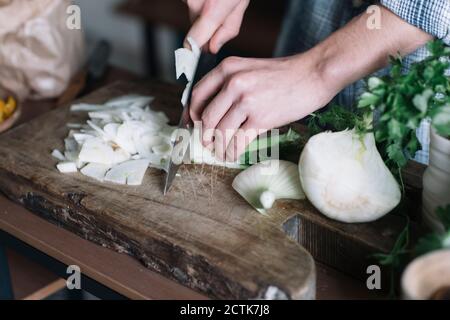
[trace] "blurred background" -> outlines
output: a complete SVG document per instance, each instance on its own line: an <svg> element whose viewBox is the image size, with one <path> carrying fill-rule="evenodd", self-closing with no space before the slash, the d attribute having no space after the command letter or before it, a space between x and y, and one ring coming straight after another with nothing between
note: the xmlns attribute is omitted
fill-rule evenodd
<svg viewBox="0 0 450 320"><path fill-rule="evenodd" d="M182 45L183 39L189 28L188 10L186 4L180 0L75 0L74 3L80 6L82 17L82 26L87 42L88 53L92 51L95 45L101 40L105 40L112 45L112 53L110 59L111 64L145 77L154 77L168 81L174 81L174 62L173 51ZM224 48L222 55L234 55L260 57L270 57L273 53L283 17L286 0L271 1L267 0L252 1L245 17L241 35Z"/></svg>

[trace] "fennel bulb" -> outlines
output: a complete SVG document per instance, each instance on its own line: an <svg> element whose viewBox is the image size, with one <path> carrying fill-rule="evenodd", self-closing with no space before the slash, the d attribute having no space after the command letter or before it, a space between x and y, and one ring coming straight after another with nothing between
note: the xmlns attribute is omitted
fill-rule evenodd
<svg viewBox="0 0 450 320"><path fill-rule="evenodd" d="M232 184L233 188L248 202L257 210L264 215L271 207L277 199L304 199L305 196L300 183L297 166L293 163L282 160L266 160L250 167L236 176Z"/></svg>
<svg viewBox="0 0 450 320"><path fill-rule="evenodd" d="M349 223L357 223L373 221L388 213L398 205L401 199L401 193L398 183L383 161L376 147L375 140L373 133L367 133L362 136L356 134L355 130L346 130L339 132L325 132L312 137L306 145L300 157L299 168L300 177L305 194L311 203L322 213L331 219Z"/></svg>

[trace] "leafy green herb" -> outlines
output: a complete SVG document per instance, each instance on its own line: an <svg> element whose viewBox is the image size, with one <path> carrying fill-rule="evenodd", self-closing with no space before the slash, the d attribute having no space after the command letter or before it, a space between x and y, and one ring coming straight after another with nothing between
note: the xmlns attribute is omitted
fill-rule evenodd
<svg viewBox="0 0 450 320"><path fill-rule="evenodd" d="M415 256L419 256L427 253L432 251L446 248L450 249L450 205L448 205L444 208L438 208L436 212L439 219L442 223L446 231L444 234L434 233L429 234L419 240L414 250Z"/></svg>
<svg viewBox="0 0 450 320"><path fill-rule="evenodd" d="M312 114L309 120L308 125L309 132L313 135L325 131L323 130L342 131L348 129L355 129L357 133L362 133L366 132L367 128L364 118L360 110L349 110L341 106L335 105L330 107L327 111L323 112L317 113Z"/></svg>
<svg viewBox="0 0 450 320"><path fill-rule="evenodd" d="M401 257L408 253L408 249L410 234L409 230L410 226L410 222L408 217L406 215L407 222L405 227L397 239L391 252L387 254L374 254L373 257L378 260L380 264L386 266L390 266L394 268L401 266Z"/></svg>
<svg viewBox="0 0 450 320"><path fill-rule="evenodd" d="M373 256L378 262L380 264L386 267L389 267L390 275L390 290L389 297L395 297L395 281L398 270L402 268L409 253L408 249L410 241L410 221L408 216L405 216L407 221L405 227L398 237L391 252L387 254L374 254Z"/></svg>
<svg viewBox="0 0 450 320"><path fill-rule="evenodd" d="M271 152L278 146L279 158L282 159L286 159L290 155L295 154L299 154L300 148L304 145L306 140L305 137L290 127L287 133L279 135L259 137L247 146L247 149L241 157L241 163L247 165L251 165L271 157Z"/></svg>
<svg viewBox="0 0 450 320"><path fill-rule="evenodd" d="M445 229L450 230L450 204L445 207L440 207L438 208L436 213L438 217L444 226Z"/></svg>
<svg viewBox="0 0 450 320"><path fill-rule="evenodd" d="M407 73L401 73L404 68L401 57L391 58L391 73L383 78L369 78L367 92L362 95L357 105L364 112L377 111L381 116L376 120L374 128L378 147L387 164L393 172L406 165L408 159L416 153L421 148L415 132L423 119L430 117L437 132L445 137L450 136L450 78L446 76L446 71L449 67L450 48L446 47L440 40L428 43L428 49L431 55L423 61L413 64Z"/></svg>

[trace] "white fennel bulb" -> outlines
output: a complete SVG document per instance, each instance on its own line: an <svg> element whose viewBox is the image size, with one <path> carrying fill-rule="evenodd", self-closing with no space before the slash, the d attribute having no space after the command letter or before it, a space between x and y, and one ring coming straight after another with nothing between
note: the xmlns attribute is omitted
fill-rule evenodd
<svg viewBox="0 0 450 320"><path fill-rule="evenodd" d="M281 160L267 160L252 166L244 171L237 175L232 184L233 188L248 202L257 210L261 213L265 214L273 205L277 199L304 199L305 196L301 187L297 166L293 163Z"/></svg>
<svg viewBox="0 0 450 320"><path fill-rule="evenodd" d="M363 136L357 135L353 129L334 133L328 132L322 133L312 137L306 145L300 157L299 170L302 187L308 199L320 212L332 219L349 223L359 223L373 221L388 213L398 205L401 199L401 193L398 183L383 161L376 147L375 140L373 133L368 133Z"/></svg>

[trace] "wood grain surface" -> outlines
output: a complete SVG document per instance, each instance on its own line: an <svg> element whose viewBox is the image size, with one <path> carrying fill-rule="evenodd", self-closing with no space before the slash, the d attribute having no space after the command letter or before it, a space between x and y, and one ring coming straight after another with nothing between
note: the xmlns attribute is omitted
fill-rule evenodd
<svg viewBox="0 0 450 320"><path fill-rule="evenodd" d="M164 198L161 191L163 173L150 169L141 187L127 187L110 184L101 184L79 174L61 175L55 168L56 161L49 156L52 149L62 147L63 138L67 134L66 123L76 121L70 113L67 106L48 113L3 135L0 144L0 156L3 160L0 166L0 188L7 196L43 217L76 233L85 238L118 251L132 255L149 268L215 298L264 298L268 294L277 298L309 299L315 296L315 276L314 261L308 252L297 243L289 239L282 230L282 222L293 214L291 204L279 203L273 214L266 218L254 212L230 187L235 171L207 166L190 166L181 168L181 178L176 179L170 194ZM175 120L179 113L178 106L179 88L155 83L142 86L120 83L91 94L83 102L100 103L113 97L130 93L150 94L156 96L155 108L164 110Z"/></svg>
<svg viewBox="0 0 450 320"><path fill-rule="evenodd" d="M78 121L66 106L44 115L2 136L0 143L0 190L10 198L46 219L98 244L135 257L147 267L213 298L252 298L267 297L267 293L275 293L270 297L300 299L313 298L315 290L315 266L308 250L316 260L360 279L366 279L366 267L373 262L368 258L373 253L390 251L397 236L404 226L405 219L391 214L371 224L346 224L333 221L319 214L308 201L279 201L267 216L260 215L233 191L230 183L238 171L202 165L185 166L180 169L181 176L176 179L169 195L162 196L163 173L152 169L148 171L143 187L128 187L99 183L79 174L63 175L55 170L56 161L49 155L53 148L62 148L63 138L68 134L64 123ZM176 86L152 82L147 84L117 83L83 98L83 102L100 103L113 97L131 93L150 94L156 97L154 109L165 111L175 123L180 113L178 100L181 90ZM411 194L420 194L422 166L411 166L404 176ZM415 203L415 211L421 207Z"/></svg>

